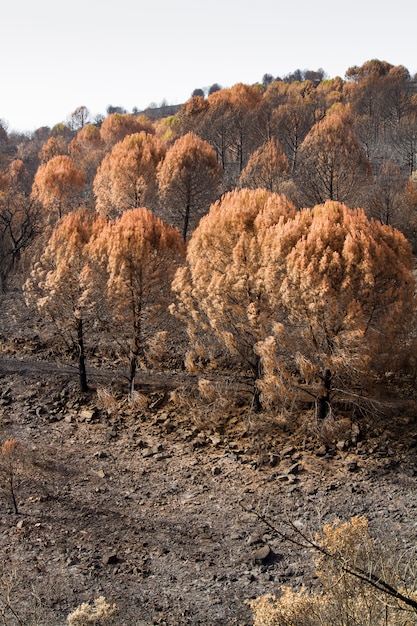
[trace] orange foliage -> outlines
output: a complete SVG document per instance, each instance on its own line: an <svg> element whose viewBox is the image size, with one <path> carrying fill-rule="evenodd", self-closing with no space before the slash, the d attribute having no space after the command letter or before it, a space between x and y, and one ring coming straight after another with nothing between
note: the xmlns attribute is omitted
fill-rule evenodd
<svg viewBox="0 0 417 626"><path fill-rule="evenodd" d="M304 195L306 202L309 206L329 200L336 200L344 202L357 204L360 198L361 190L364 189L370 175L370 166L359 144L356 136L352 128L352 119L347 109L341 105L337 105L321 120L315 124L303 142L299 155L298 183Z"/></svg>
<svg viewBox="0 0 417 626"><path fill-rule="evenodd" d="M169 217L173 224L180 228L185 240L189 231L195 228L199 220L207 211L211 203L218 197L222 171L217 161L215 152L211 146L193 133L188 133L175 142L168 151L164 160L160 165L158 175L159 189Z"/></svg>
<svg viewBox="0 0 417 626"><path fill-rule="evenodd" d="M172 287L177 295L177 302L172 311L187 321L192 350L195 355L208 358L210 335L231 354L239 357L257 379L259 359L254 349L256 344L269 333L274 320L274 314L269 305L261 271L263 242L267 230L275 224L282 225L295 214L295 208L285 197L262 190L249 190L245 189L228 193L211 207L209 214L203 218L189 241L187 253L187 266L178 271Z"/></svg>
<svg viewBox="0 0 417 626"><path fill-rule="evenodd" d="M169 325L167 308L170 301L170 287L172 278L179 264L183 261L185 253L185 244L178 231L165 223L145 208L138 208L123 213L121 217L107 224L91 241L89 248L90 257L102 271L106 281L105 291L108 314L107 323L109 329L113 329L118 342L130 362L130 393L132 393L136 368L139 362L144 365L144 345L154 334L165 329Z"/></svg>
<svg viewBox="0 0 417 626"><path fill-rule="evenodd" d="M101 125L100 132L101 139L108 145L113 145L122 140L128 135L135 134L143 131L152 134L153 130L152 124L149 119L144 116L136 116L131 114L113 113L106 118Z"/></svg>
<svg viewBox="0 0 417 626"><path fill-rule="evenodd" d="M65 155L59 155L52 158L45 164L40 166L36 173L33 186L33 194L47 209L56 211L58 218L72 209L77 201L77 195L84 186L86 181L86 177L85 173L77 168L70 157Z"/></svg>
<svg viewBox="0 0 417 626"><path fill-rule="evenodd" d="M262 188L272 192L282 192L283 188L283 182L287 179L289 170L288 162L280 144L277 140L271 139L252 154L246 166L242 172L239 181L239 186L244 187L246 186L253 189Z"/></svg>
<svg viewBox="0 0 417 626"><path fill-rule="evenodd" d="M110 153L106 155L98 169L94 182L94 192L96 199L96 208L99 213L113 218L121 215L124 211L142 206L153 206L156 200L156 167L165 154L165 148L161 141L154 136L141 132L129 136L115 145Z"/></svg>
<svg viewBox="0 0 417 626"><path fill-rule="evenodd" d="M309 384L321 381L327 389L316 392L329 395L331 376L332 385L347 389L353 382L360 385L364 382L364 376L383 354L389 354L401 334L409 328L414 302L413 258L409 244L399 231L367 218L362 210L351 210L342 204L330 201L313 209L303 209L283 226L270 228L265 239L264 256L265 287L272 307L284 307L283 316L275 330L278 346L275 365L281 370L300 376Z"/></svg>

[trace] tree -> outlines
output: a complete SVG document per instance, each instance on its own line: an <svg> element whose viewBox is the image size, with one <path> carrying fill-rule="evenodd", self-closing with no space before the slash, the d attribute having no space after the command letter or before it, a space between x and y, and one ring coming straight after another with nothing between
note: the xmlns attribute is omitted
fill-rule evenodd
<svg viewBox="0 0 417 626"><path fill-rule="evenodd" d="M83 128L90 123L91 116L90 112L86 106L78 106L71 114L69 120L69 127L74 131L78 131Z"/></svg>
<svg viewBox="0 0 417 626"><path fill-rule="evenodd" d="M46 209L56 212L56 216L59 220L64 214L77 207L78 203L78 195L83 188L86 182L86 176L84 172L77 168L71 158L65 155L59 155L52 158L45 164L40 166L37 171L35 176L32 193L34 198L39 200L43 204Z"/></svg>
<svg viewBox="0 0 417 626"><path fill-rule="evenodd" d="M195 88L197 89L194 89L191 96L192 98L196 97L200 97L204 98L205 96L204 90L200 88Z"/></svg>
<svg viewBox="0 0 417 626"><path fill-rule="evenodd" d="M56 224L44 251L24 286L25 299L28 306L35 305L39 312L51 320L63 342L77 358L79 373L79 385L82 392L88 391L86 367L85 334L86 323L93 320L95 296L103 290L96 283L96 278L89 269L88 243L95 232L104 228L105 220L83 209L79 209L65 216Z"/></svg>
<svg viewBox="0 0 417 626"><path fill-rule="evenodd" d="M209 144L192 133L188 133L175 142L168 151L164 160L160 164L157 178L161 197L167 215L174 225L180 228L185 241L189 232L194 229L200 219L207 211L212 202L218 197L222 173L222 169L218 164L215 152Z"/></svg>
<svg viewBox="0 0 417 626"><path fill-rule="evenodd" d="M47 142L43 145L41 150L39 153L40 162L44 164L54 157L67 154L67 142L63 136L59 135L56 137L50 137Z"/></svg>
<svg viewBox="0 0 417 626"><path fill-rule="evenodd" d="M93 182L100 164L105 153L106 146L101 137L100 130L97 126L88 124L79 131L68 146L68 153L73 160L75 165L86 174L86 185L83 191L83 204L93 209L94 203Z"/></svg>
<svg viewBox="0 0 417 626"><path fill-rule="evenodd" d="M233 141L231 147L232 152L240 174L246 164L250 154L257 148L262 141L261 135L258 132L258 111L262 101L262 90L258 85L252 86L241 83L238 83L230 89L231 113L230 119Z"/></svg>
<svg viewBox="0 0 417 626"><path fill-rule="evenodd" d="M17 498L17 490L21 482L21 476L24 463L24 449L17 439L7 439L0 447L0 488L6 492L11 497L14 512L17 516L19 513Z"/></svg>
<svg viewBox="0 0 417 626"><path fill-rule="evenodd" d="M143 132L127 136L113 147L112 151L106 155L97 171L93 186L96 199L96 210L101 214L112 218L121 215L124 211L142 206L148 206L152 208L156 202L157 185L156 178L157 167L165 153L165 148L161 141L154 136Z"/></svg>
<svg viewBox="0 0 417 626"><path fill-rule="evenodd" d="M187 248L187 265L178 270L172 287L178 298L171 311L187 323L190 345L188 361L191 368L198 359L210 360L210 348L228 353L238 359L243 370L250 372L254 383L254 407L260 408L257 381L261 375L260 360L255 348L258 343L270 334L275 312L270 308L262 277L263 243L266 232L276 223L278 229L295 214L295 208L285 197L262 190L243 190L227 193L212 206L192 235ZM270 288L279 290L279 283Z"/></svg>
<svg viewBox="0 0 417 626"><path fill-rule="evenodd" d="M107 117L100 126L100 134L102 139L107 145L112 146L122 140L128 135L139 133L143 131L149 134L153 134L153 127L151 121L144 115L140 116L124 113L114 112Z"/></svg>
<svg viewBox="0 0 417 626"><path fill-rule="evenodd" d="M257 347L265 368L264 389L266 396L270 391L268 384L276 388L278 399L281 393L276 381L283 380L286 394L291 389L294 393L307 392L316 400L318 418L325 418L330 409L333 390L343 391L346 400L355 398L354 394L364 387L371 374L388 358L393 368L393 353L400 351L400 340L409 329L414 302L413 258L410 247L402 233L377 221L367 219L363 210L352 210L340 203L329 201L323 205L299 211L292 220L268 230L262 252L264 256L265 288L268 294L269 308L280 308L282 316L270 337Z"/></svg>
<svg viewBox="0 0 417 626"><path fill-rule="evenodd" d="M247 164L241 174L239 181L239 186L244 187L246 186L253 189L259 188L263 188L269 191L278 193L283 191L283 182L288 179L289 168L287 159L279 142L274 139L270 139L251 155Z"/></svg>
<svg viewBox="0 0 417 626"><path fill-rule="evenodd" d="M4 185L0 191L0 289L5 292L9 277L21 256L22 252L32 244L41 230L42 222L41 205L28 194L29 189L28 174L21 160L15 160L9 166L4 179Z"/></svg>
<svg viewBox="0 0 417 626"><path fill-rule="evenodd" d="M361 204L362 199L362 192L367 182L370 172L369 164L359 145L358 141L352 129L352 119L348 111L341 105L336 105L324 118L315 124L303 142L300 148L297 180L306 202L309 206L331 200L335 200L355 205Z"/></svg>
<svg viewBox="0 0 417 626"><path fill-rule="evenodd" d="M106 326L113 336L123 355L128 357L130 366L129 373L129 396L133 397L135 376L138 365L145 366L145 343L159 331L164 330L168 322L168 305L171 299L170 287L172 278L179 264L184 260L185 244L178 230L166 224L145 207L126 211L113 222L108 222L96 238L92 239L89 248L89 257L101 270L106 278L105 293L107 312Z"/></svg>
<svg viewBox="0 0 417 626"><path fill-rule="evenodd" d="M412 228L411 225L415 226L415 219L414 214L417 200L415 192L412 188L408 179L392 161L386 161L382 165L376 179L369 203L369 215L384 224L393 226L405 233L410 233Z"/></svg>
<svg viewBox="0 0 417 626"><path fill-rule="evenodd" d="M277 103L276 109L273 110L270 123L271 129L271 133L279 138L287 157L289 163L291 176L296 172L298 165L298 158L300 146L313 125L315 120L315 101L313 97L311 84L301 84L295 83L289 86L284 87L285 83L273 83L266 93L266 97L271 99ZM282 102L283 91L286 96L286 101Z"/></svg>

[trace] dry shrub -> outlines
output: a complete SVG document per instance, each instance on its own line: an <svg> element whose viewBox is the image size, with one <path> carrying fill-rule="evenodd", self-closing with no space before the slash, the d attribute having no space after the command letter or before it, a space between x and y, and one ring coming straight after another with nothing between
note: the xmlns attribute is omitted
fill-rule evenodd
<svg viewBox="0 0 417 626"><path fill-rule="evenodd" d="M168 331L160 331L156 333L147 341L145 354L147 362L155 369L161 369L164 360L167 356L167 347Z"/></svg>
<svg viewBox="0 0 417 626"><path fill-rule="evenodd" d="M135 390L130 394L129 401L129 405L131 408L143 411L147 410L148 406L148 397L145 395Z"/></svg>
<svg viewBox="0 0 417 626"><path fill-rule="evenodd" d="M113 415L117 413L119 408L119 403L114 393L107 388L103 387L97 387L97 404L98 408L106 411L108 415Z"/></svg>
<svg viewBox="0 0 417 626"><path fill-rule="evenodd" d="M296 592L284 586L280 597L266 595L249 602L254 615L254 626L410 626L417 622L417 612L371 584L371 579L365 575L363 579L354 576L346 570L368 572L390 584L393 588L400 589L401 581L397 573L388 567L388 558L384 553L381 545L370 536L367 517L359 516L344 522L336 520L331 524L326 524L314 543L321 547L323 551L314 550L316 570L321 587L319 592L307 592L304 588ZM414 591L408 590L403 594L413 599L417 596Z"/></svg>
<svg viewBox="0 0 417 626"><path fill-rule="evenodd" d="M82 604L78 607L67 617L67 621L70 626L74 626L101 625L108 624L111 619L117 611L117 608L115 604L110 605L102 595L99 598L95 599L93 604L85 603Z"/></svg>

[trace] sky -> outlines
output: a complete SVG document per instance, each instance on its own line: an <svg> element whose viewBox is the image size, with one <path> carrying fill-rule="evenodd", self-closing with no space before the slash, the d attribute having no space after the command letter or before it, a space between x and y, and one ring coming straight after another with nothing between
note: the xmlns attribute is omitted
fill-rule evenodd
<svg viewBox="0 0 417 626"><path fill-rule="evenodd" d="M13 0L1 8L2 30L0 40L0 120L6 123L9 131L32 132L39 127L65 122L77 107L86 106L92 115L105 114L108 106L121 106L129 112L135 107L141 110L153 103L179 104L188 100L194 89L208 87L215 82L226 88L240 82L251 84L261 81L265 73L281 77L298 69L324 69L328 77L343 76L348 68L372 59L384 60L394 65L404 65L413 76L417 71L417 50L415 34L417 19L417 1L399 0L384 5L376 0L352 0L348 3L336 3L332 0L213 0L195 0L79 0Z"/></svg>

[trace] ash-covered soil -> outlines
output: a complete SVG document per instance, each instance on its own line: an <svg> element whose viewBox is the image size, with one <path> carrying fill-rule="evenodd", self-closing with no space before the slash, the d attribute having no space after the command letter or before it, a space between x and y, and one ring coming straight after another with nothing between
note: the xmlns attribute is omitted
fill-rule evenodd
<svg viewBox="0 0 417 626"><path fill-rule="evenodd" d="M314 584L314 570L310 553L282 540L251 511L255 510L281 529L287 519L306 532L318 530L324 522L359 514L369 517L371 530L387 544L391 553L403 554L415 545L417 522L417 423L412 389L392 397L382 413L328 424L326 430L311 427L311 414L302 415L292 424L267 415L255 415L243 400L223 406L208 403L199 410L184 392L196 383L183 374L138 376L138 398L133 405L123 399L123 371L90 370L91 393L78 394L76 368L39 360L10 346L0 354L0 442L14 437L24 446L25 455L15 483L19 512L15 515L6 481L0 494L0 609L10 616L14 610L22 624L65 625L67 615L82 602L90 602L102 595L119 607L115 625L248 625L252 622L247 600L266 593L277 593L282 584L297 587Z"/></svg>

